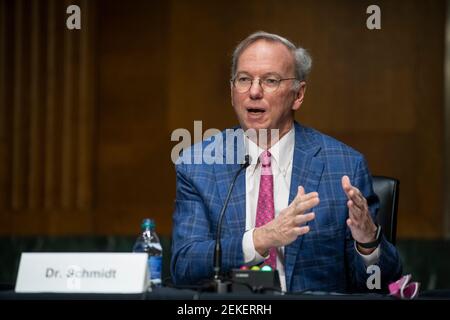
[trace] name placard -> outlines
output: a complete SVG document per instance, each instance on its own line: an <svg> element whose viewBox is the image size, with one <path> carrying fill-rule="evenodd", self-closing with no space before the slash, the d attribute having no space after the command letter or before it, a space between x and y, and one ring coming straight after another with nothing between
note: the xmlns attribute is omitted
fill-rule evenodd
<svg viewBox="0 0 450 320"><path fill-rule="evenodd" d="M20 262L15 291L23 293L44 292L67 293L141 293L145 291L147 286L147 253L22 253Z"/></svg>

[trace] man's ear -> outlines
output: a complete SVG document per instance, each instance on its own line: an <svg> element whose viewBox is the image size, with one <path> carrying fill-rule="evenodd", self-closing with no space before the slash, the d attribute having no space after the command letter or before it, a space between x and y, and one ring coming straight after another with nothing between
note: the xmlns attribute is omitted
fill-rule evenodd
<svg viewBox="0 0 450 320"><path fill-rule="evenodd" d="M295 92L295 98L292 108L293 112L294 111L298 110L303 102L306 90L306 83L305 81L301 81L299 85L299 89Z"/></svg>
<svg viewBox="0 0 450 320"><path fill-rule="evenodd" d="M230 84L230 92L231 100L231 104L234 108L234 101L233 103L234 99L233 86L234 85Z"/></svg>

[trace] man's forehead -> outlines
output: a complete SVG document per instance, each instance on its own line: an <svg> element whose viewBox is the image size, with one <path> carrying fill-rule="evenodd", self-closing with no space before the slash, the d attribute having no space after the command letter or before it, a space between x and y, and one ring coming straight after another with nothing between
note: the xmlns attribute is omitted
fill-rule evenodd
<svg viewBox="0 0 450 320"><path fill-rule="evenodd" d="M243 67L245 69L255 67L262 67L278 69L281 71L288 71L294 67L294 60L292 52L284 45L278 42L261 39L253 43L243 50L238 59L237 68L239 72ZM244 71L249 71L247 70L241 70Z"/></svg>

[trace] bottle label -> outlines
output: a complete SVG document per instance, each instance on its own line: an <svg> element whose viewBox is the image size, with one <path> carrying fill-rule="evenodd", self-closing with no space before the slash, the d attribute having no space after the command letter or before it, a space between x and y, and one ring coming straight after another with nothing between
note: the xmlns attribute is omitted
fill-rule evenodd
<svg viewBox="0 0 450 320"><path fill-rule="evenodd" d="M150 274L150 281L153 282L160 282L161 280L162 260L162 256L150 256L148 261Z"/></svg>

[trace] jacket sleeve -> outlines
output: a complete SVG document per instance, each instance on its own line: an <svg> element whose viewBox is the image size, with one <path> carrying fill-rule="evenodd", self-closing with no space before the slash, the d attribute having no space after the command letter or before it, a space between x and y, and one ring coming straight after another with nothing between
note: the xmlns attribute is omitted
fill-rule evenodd
<svg viewBox="0 0 450 320"><path fill-rule="evenodd" d="M206 204L206 198L210 197L209 202L213 196L214 190L205 190L199 193L199 186L194 184L193 180L188 172L188 165L182 164L176 166L176 193L175 210L173 216L172 250L171 269L172 278L175 284L179 285L194 284L198 284L213 277L213 261L217 218L211 214ZM225 271L243 264L244 262L242 247L242 243L243 233L225 237L222 237L222 269Z"/></svg>
<svg viewBox="0 0 450 320"><path fill-rule="evenodd" d="M348 266L348 273L347 278L351 280L350 287L351 291L368 291L367 282L372 273L367 273L367 268L362 257L358 253L355 247L354 240L351 235L350 229L347 226L346 237L346 255ZM380 270L381 276L380 280L381 284L381 291L386 292L389 283L399 279L402 272L402 266L398 252L396 248L382 236L382 240L379 245L380 253L379 259L376 264ZM351 180L352 184L359 189L367 200L372 218L375 222L379 206L379 200L373 190L372 181L365 159L362 156L356 167L354 176Z"/></svg>

